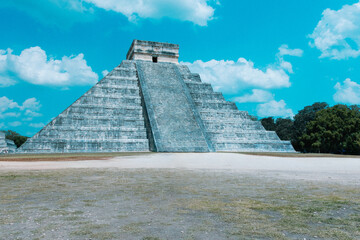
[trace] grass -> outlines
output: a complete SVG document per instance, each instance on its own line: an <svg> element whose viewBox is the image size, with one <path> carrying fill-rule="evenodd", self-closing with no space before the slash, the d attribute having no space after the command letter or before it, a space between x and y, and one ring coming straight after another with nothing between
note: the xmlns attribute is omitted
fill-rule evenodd
<svg viewBox="0 0 360 240"><path fill-rule="evenodd" d="M170 170L124 170L70 169L65 171L56 170L48 171L16 172L0 173L0 239L48 239L223 239L360 239L360 188L357 186L318 182L276 179L268 176L229 172Z"/></svg>

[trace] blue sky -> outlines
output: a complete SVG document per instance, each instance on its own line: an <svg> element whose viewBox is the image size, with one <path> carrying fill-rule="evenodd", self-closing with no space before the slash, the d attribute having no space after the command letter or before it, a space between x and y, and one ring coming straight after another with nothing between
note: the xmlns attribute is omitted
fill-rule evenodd
<svg viewBox="0 0 360 240"><path fill-rule="evenodd" d="M12 0L0 2L0 122L0 129L11 129L28 136L32 136L78 98L103 76L103 72L110 71L124 60L128 49L133 39L168 42L180 44L180 61L193 71L201 74L203 81L212 83L215 89L224 93L225 97L236 102L239 108L259 117L273 116L280 117L291 117L304 107L318 101L323 101L333 105L338 103L360 104L360 4L358 0L278 0L274 1L264 0L185 0L181 1L161 0L107 0L41 0L35 1Z"/></svg>

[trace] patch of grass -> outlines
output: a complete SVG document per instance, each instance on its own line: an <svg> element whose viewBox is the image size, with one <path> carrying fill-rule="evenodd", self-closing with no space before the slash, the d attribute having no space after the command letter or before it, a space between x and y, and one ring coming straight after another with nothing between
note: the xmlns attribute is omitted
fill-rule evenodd
<svg viewBox="0 0 360 240"><path fill-rule="evenodd" d="M0 239L14 239L12 234L25 225L18 238L25 239L29 236L33 239L44 239L43 233L49 240L60 237L66 239L114 239L118 238L155 239L207 239L210 235L215 239L224 239L228 238L241 239L314 239L315 237L325 239L360 239L360 190L357 186L290 180L285 182L281 179L234 172L163 170L71 169L49 171L0 173Z"/></svg>

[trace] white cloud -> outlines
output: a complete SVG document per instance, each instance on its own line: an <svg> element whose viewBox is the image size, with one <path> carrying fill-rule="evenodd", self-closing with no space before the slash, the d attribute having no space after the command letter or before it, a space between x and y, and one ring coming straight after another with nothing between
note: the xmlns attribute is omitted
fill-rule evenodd
<svg viewBox="0 0 360 240"><path fill-rule="evenodd" d="M243 58L239 58L237 62L230 60L212 60L205 62L198 60L192 63L184 63L189 66L192 71L200 74L204 82L212 83L215 91L220 91L226 94L234 94L239 92L240 90L251 87L258 87L270 89L271 88L281 88L290 86L289 77L283 69L277 69L269 66L265 71L263 71L254 67L254 63Z"/></svg>
<svg viewBox="0 0 360 240"><path fill-rule="evenodd" d="M39 110L41 106L40 101L39 101L35 98L30 98L26 100L25 100L20 108L22 110L26 109L30 110L34 110L35 111Z"/></svg>
<svg viewBox="0 0 360 240"><path fill-rule="evenodd" d="M327 9L323 12L322 17L310 37L312 40L309 44L319 49L322 53L320 57L322 58L327 57L334 59L343 59L351 57L358 57L360 53L360 2L350 5L345 5L338 11Z"/></svg>
<svg viewBox="0 0 360 240"><path fill-rule="evenodd" d="M22 51L20 55L13 54L11 49L3 50L0 51L0 84L15 84L10 80L9 76L14 75L19 78L30 83L38 85L68 86L77 85L91 85L97 82L98 76L87 64L83 54L68 57L64 56L61 60L57 60L50 58L46 55L46 52L39 47L32 47ZM7 82L1 79L5 79L8 78Z"/></svg>
<svg viewBox="0 0 360 240"><path fill-rule="evenodd" d="M237 103L255 102L267 102L273 99L274 97L272 93L259 89L253 89L252 92L252 94L248 94L238 97L233 98L232 101L239 102Z"/></svg>
<svg viewBox="0 0 360 240"><path fill-rule="evenodd" d="M334 101L343 103L354 104L360 104L360 84L359 84L355 82L350 79L346 79L342 84L338 82L335 86L336 93L333 96Z"/></svg>
<svg viewBox="0 0 360 240"><path fill-rule="evenodd" d="M173 0L134 0L130 1L126 0L83 0L86 2L94 4L96 7L117 12L123 14L132 22L136 22L140 18L160 19L166 17L184 21L189 21L201 26L206 26L208 22L213 19L214 12L214 8L209 5L209 3L214 1L202 0L183 0L179 1ZM219 2L215 2L216 5Z"/></svg>
<svg viewBox="0 0 360 240"><path fill-rule="evenodd" d="M10 109L19 108L19 107L18 103L14 102L14 101L7 98L7 97L4 96L0 98L0 114Z"/></svg>
<svg viewBox="0 0 360 240"><path fill-rule="evenodd" d="M15 122L9 122L8 125L12 127L17 127L21 125L22 125L22 123L18 121L13 121Z"/></svg>
<svg viewBox="0 0 360 240"><path fill-rule="evenodd" d="M291 56L302 57L303 53L303 50L299 49L291 49L288 47L289 46L285 44L279 47L279 55L282 56L288 56L286 55Z"/></svg>
<svg viewBox="0 0 360 240"><path fill-rule="evenodd" d="M284 100L277 101L273 100L271 101L263 104L259 104L257 107L257 115L260 117L266 117L270 116L277 117L288 117L293 118L294 116L294 114L292 110L286 107L286 104Z"/></svg>
<svg viewBox="0 0 360 240"><path fill-rule="evenodd" d="M102 74L104 78L107 74L108 76L109 71L107 70L103 70L102 73Z"/></svg>
<svg viewBox="0 0 360 240"><path fill-rule="evenodd" d="M35 112L31 110L27 109L24 114L26 116L34 117L38 117L42 116L42 114L37 112Z"/></svg>
<svg viewBox="0 0 360 240"><path fill-rule="evenodd" d="M41 128L45 126L45 124L41 123L30 123L29 126L35 128Z"/></svg>
<svg viewBox="0 0 360 240"><path fill-rule="evenodd" d="M41 106L40 102L35 98L30 98L25 100L22 105L20 105L16 102L7 98L7 97L4 96L0 98L0 119L8 118L13 117L20 117L22 113L26 116L33 117L38 117L43 115L37 112L36 111L40 110Z"/></svg>
<svg viewBox="0 0 360 240"><path fill-rule="evenodd" d="M288 55L297 57L302 56L302 49L291 49L286 45L282 45L279 49L279 53L276 54L277 63L270 65L264 70L255 67L253 62L240 57L236 62L231 60L212 60L205 62L198 60L192 63L182 63L188 65L191 70L200 74L204 82L211 83L216 91L220 91L226 94L235 94L244 89L253 88L260 88L269 89L290 87L291 83L290 82L289 73L293 73L292 67L291 63L284 60L284 56Z"/></svg>

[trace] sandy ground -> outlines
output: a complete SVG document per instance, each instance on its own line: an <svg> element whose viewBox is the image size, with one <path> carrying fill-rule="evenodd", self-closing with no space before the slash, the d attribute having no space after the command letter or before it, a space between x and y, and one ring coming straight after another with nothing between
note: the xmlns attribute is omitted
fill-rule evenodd
<svg viewBox="0 0 360 240"><path fill-rule="evenodd" d="M55 240L72 239L76 240L97 239L161 240L166 239L205 239L209 240L226 239L302 239L337 240L360 239L360 158L306 158L257 156L231 153L210 153L204 154L174 153L150 154L114 157L107 160L36 162L0 162L0 239L44 239Z"/></svg>
<svg viewBox="0 0 360 240"><path fill-rule="evenodd" d="M156 154L151 154L115 157L108 160L61 161L52 162L48 161L30 162L0 162L0 171L33 170L77 169L88 168L138 169L174 169L197 170L226 171L231 171L252 173L256 174L260 172L274 177L294 179L330 181L334 181L339 183L360 185L360 158L330 158L322 157L306 158L257 156L233 153L158 153Z"/></svg>

